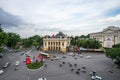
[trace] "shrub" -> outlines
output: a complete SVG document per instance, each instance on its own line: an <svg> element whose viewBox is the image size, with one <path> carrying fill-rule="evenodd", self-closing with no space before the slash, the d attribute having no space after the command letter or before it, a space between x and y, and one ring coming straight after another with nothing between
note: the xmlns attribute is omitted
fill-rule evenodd
<svg viewBox="0 0 120 80"><path fill-rule="evenodd" d="M34 62L29 64L26 66L30 69L37 69L41 67L42 65L43 67L43 62Z"/></svg>

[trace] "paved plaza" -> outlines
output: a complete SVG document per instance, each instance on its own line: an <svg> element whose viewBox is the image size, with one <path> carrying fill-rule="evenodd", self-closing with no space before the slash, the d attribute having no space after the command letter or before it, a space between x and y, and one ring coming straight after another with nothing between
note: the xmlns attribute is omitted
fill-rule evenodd
<svg viewBox="0 0 120 80"><path fill-rule="evenodd" d="M18 53L6 52L4 55L4 58L0 59L0 68L1 70L2 66L3 63L8 61L12 63L11 64L8 68L4 69L5 73L1 75L0 76L0 80L38 80L38 78L42 77L46 77L47 79L48 80L91 80L89 73L94 70L96 70L98 76L102 77L102 80L118 80L120 78L119 73L120 75L120 69L117 69L116 66L111 59L107 58L104 54L100 53L96 53L82 52L82 54L75 54L75 56L66 55L70 53L65 54L54 53L50 53L51 57L49 59L45 59L45 64L46 62L47 66L40 69L34 70L28 70L26 67L25 63L23 63L24 58L25 60L25 55L22 56ZM20 65L18 66L17 67L18 70L16 71L14 70L15 66L14 65L17 60L21 61L20 62ZM38 54L38 51L34 50L28 54L32 56ZM82 67L85 66L86 68L86 72L82 72ZM59 60L54 60L53 56L59 57ZM80 69L79 74L76 74L77 69ZM86 58L87 56L91 56L91 58ZM63 58L63 54L65 57L67 58ZM77 64L77 66L74 65ZM111 72L108 71L111 70ZM71 64L72 66L69 65ZM70 70L73 69L72 71ZM60 66L61 65L63 66Z"/></svg>

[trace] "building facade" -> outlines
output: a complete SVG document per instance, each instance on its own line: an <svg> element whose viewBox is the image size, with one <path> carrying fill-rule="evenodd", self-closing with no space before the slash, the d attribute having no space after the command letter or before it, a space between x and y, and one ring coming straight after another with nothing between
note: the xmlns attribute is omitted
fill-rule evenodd
<svg viewBox="0 0 120 80"><path fill-rule="evenodd" d="M110 26L104 29L103 30L103 31L95 33L91 33L90 36L90 38L95 39L101 42L102 46L102 47L111 48L112 48L113 45L120 43L120 28L118 27L112 26Z"/></svg>
<svg viewBox="0 0 120 80"><path fill-rule="evenodd" d="M44 51L52 51L50 50L55 51L53 50L57 51L60 51L64 53L66 53L67 47L71 46L70 45L70 38L65 35L61 32L60 32L54 36L50 37L51 36L45 36L45 38L43 38L43 45Z"/></svg>

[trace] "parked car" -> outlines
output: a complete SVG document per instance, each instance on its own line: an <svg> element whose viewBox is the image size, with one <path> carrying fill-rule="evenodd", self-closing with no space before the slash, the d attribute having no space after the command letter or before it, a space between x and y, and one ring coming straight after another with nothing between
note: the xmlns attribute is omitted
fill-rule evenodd
<svg viewBox="0 0 120 80"><path fill-rule="evenodd" d="M39 78L38 80L47 80L44 76L43 78Z"/></svg>
<svg viewBox="0 0 120 80"><path fill-rule="evenodd" d="M7 68L10 64L10 62L6 62L4 66L3 67L3 68Z"/></svg>
<svg viewBox="0 0 120 80"><path fill-rule="evenodd" d="M4 71L2 70L0 70L0 75L4 73Z"/></svg>
<svg viewBox="0 0 120 80"><path fill-rule="evenodd" d="M15 66L17 66L21 63L19 61L16 61Z"/></svg>

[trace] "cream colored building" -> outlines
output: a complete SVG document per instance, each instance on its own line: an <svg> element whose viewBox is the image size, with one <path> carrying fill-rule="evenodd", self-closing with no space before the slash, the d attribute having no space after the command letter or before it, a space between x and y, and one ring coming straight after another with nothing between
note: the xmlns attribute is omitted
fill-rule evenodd
<svg viewBox="0 0 120 80"><path fill-rule="evenodd" d="M45 36L45 38L43 38L43 45L44 51L53 50L51 51L55 50L57 51L61 51L65 53L66 53L67 47L71 46L70 45L70 38L65 35L61 32L60 32L54 36L50 37L51 36Z"/></svg>
<svg viewBox="0 0 120 80"><path fill-rule="evenodd" d="M95 33L91 33L90 36L90 38L95 39L101 42L102 46L102 47L111 48L112 48L113 45L120 43L120 28L118 27L110 26L104 29L103 30L103 31Z"/></svg>

